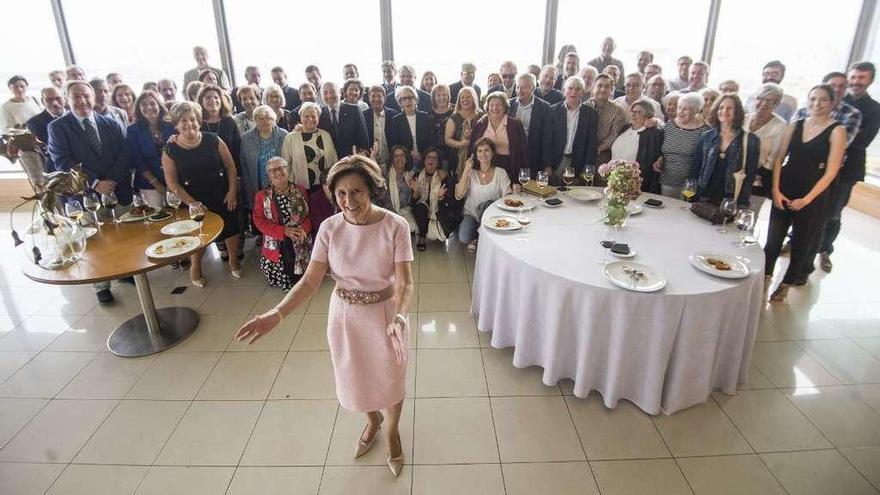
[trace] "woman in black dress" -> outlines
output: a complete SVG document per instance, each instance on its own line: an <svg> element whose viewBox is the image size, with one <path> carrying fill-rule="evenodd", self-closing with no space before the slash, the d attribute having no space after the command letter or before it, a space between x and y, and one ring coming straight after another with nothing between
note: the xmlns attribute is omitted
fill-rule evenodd
<svg viewBox="0 0 880 495"><path fill-rule="evenodd" d="M809 93L809 117L790 124L783 139L781 148L788 151L777 158L773 173L772 193L773 201L765 249L765 286L769 286L780 250L788 229L792 227L790 263L782 282L770 297L770 302L783 302L791 285L803 285L809 273L808 269L820 242L829 198L827 190L835 178L841 166L846 146L846 129L831 117L835 97L833 88L828 84L815 86ZM784 167L782 162L786 155L788 159Z"/></svg>
<svg viewBox="0 0 880 495"><path fill-rule="evenodd" d="M237 255L239 249L240 229L237 204L238 192L238 179L233 158L228 147L217 134L201 131L202 119L201 108L195 103L183 102L174 106L170 113L171 120L179 134L175 142L169 142L163 151L162 164L168 188L179 196L185 204L201 203L210 211L222 217L225 225L217 240L224 241L230 255L229 266L234 278L241 278L241 268ZM202 249L191 256L190 278L193 284L203 288L205 284L201 269Z"/></svg>

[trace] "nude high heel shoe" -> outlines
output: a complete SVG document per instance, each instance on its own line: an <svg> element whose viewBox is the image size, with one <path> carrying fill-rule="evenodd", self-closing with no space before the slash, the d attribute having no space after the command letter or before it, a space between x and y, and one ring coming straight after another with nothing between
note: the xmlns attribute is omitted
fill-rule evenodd
<svg viewBox="0 0 880 495"><path fill-rule="evenodd" d="M405 458L400 441L399 435L398 434L397 443L400 449L401 453L399 456L393 457L389 456L387 460L387 464L394 477L397 478L401 472L403 467ZM389 450L390 452L390 445Z"/></svg>
<svg viewBox="0 0 880 495"><path fill-rule="evenodd" d="M368 422L358 439L355 456L353 457L356 459L364 455L371 450L378 436L384 417L379 411L379 425L369 441L363 441L363 437L370 425Z"/></svg>

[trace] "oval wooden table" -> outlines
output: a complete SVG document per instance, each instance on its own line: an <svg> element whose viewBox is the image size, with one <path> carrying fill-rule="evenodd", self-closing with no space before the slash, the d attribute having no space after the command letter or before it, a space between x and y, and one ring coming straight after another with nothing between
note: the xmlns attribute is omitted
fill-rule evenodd
<svg viewBox="0 0 880 495"><path fill-rule="evenodd" d="M199 322L199 315L194 309L183 307L171 307L156 309L147 275L148 272L186 258L189 254L171 258L156 259L147 257L145 251L151 244L170 237L159 232L163 227L175 221L189 219L187 211L181 208L168 220L146 223L142 221L115 224L107 222L87 242L87 247L79 261L62 270L46 270L35 264L25 263L22 270L28 278L38 282L57 285L79 285L133 276L143 312L124 322L113 331L107 342L109 350L116 355L126 357L136 357L160 352L179 343L192 334ZM223 229L223 219L216 214L208 212L202 226L201 249L211 244ZM199 235L196 231L188 235Z"/></svg>

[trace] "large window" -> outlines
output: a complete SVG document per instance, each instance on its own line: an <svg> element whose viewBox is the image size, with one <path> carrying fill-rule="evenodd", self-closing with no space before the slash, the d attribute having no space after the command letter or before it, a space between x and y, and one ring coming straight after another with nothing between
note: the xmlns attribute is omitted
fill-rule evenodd
<svg viewBox="0 0 880 495"><path fill-rule="evenodd" d="M799 4L761 0L739 0L722 3L709 82L713 87L727 78L739 81L743 95L750 95L761 83L762 66L769 60L781 60L786 66L786 74L782 84L785 92L795 97L803 105L810 87L822 81L822 76L831 71L844 71L859 15L861 0L836 0L833 4L823 5Z"/></svg>
<svg viewBox="0 0 880 495"><path fill-rule="evenodd" d="M2 82L0 89L0 101L7 101L11 96L5 83L14 75L22 75L29 81L29 95L39 99L41 89L49 84L48 75L49 70L64 68L63 56L55 27L51 6L48 1L28 1L16 3L14 16L10 13L11 5L2 8L8 15L0 32L0 46L3 50L0 78ZM21 169L17 164L12 164L4 158L0 158L0 172L17 172ZM24 22L12 22L9 17L28 21Z"/></svg>
<svg viewBox="0 0 880 495"><path fill-rule="evenodd" d="M134 0L64 1L65 14L77 63L85 70L88 78L97 77L103 78L110 72L122 73L123 80L139 93L144 82L167 78L175 80L182 92L183 73L196 65L192 56L192 47L200 44L209 50L209 64L221 67L213 11L210 0L185 1L173 0L155 0L148 2ZM44 0L40 2L21 2L21 4L49 2Z"/></svg>
<svg viewBox="0 0 880 495"><path fill-rule="evenodd" d="M617 48L613 55L623 63L626 73L636 72L638 52L645 50L654 53L654 62L661 65L664 77L676 77L676 58L686 54L697 60L701 54L710 0L668 0L661 2L641 2L631 4L618 2L587 2L576 0L559 0L556 43L557 53L565 44L576 46L582 65L601 54L601 44L606 36L614 38ZM558 52L554 57L554 61L558 59Z"/></svg>
<svg viewBox="0 0 880 495"><path fill-rule="evenodd" d="M350 62L358 66L361 80L367 85L380 81L381 43L381 30L378 0L355 2L341 0L323 0L319 2L293 2L281 0L267 0L255 3L249 0L226 0L225 3L237 83L244 83L245 66L253 65L259 67L262 77L261 86L271 83L270 68L281 65L287 72L290 84L296 86L305 81L304 68L312 63L321 69L323 80L342 83L342 66Z"/></svg>
<svg viewBox="0 0 880 495"><path fill-rule="evenodd" d="M402 0L393 2L392 9L395 59L398 64L413 65L419 76L426 70L434 71L440 82L448 84L459 80L461 64L467 60L477 65L476 83L485 90L487 77L490 72L498 72L500 64L507 59L515 62L520 72L524 72L529 64L540 64L546 1L534 0L505 4L468 0L447 0L439 3L422 0Z"/></svg>

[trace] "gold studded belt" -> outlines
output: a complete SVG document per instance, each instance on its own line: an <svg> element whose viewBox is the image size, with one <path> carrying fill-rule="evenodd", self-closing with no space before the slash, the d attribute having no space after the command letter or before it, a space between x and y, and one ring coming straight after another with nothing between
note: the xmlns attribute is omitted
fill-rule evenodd
<svg viewBox="0 0 880 495"><path fill-rule="evenodd" d="M373 304L385 301L393 296L393 285L379 291L365 291L354 289L345 289L337 286L334 291L336 295L349 304Z"/></svg>

